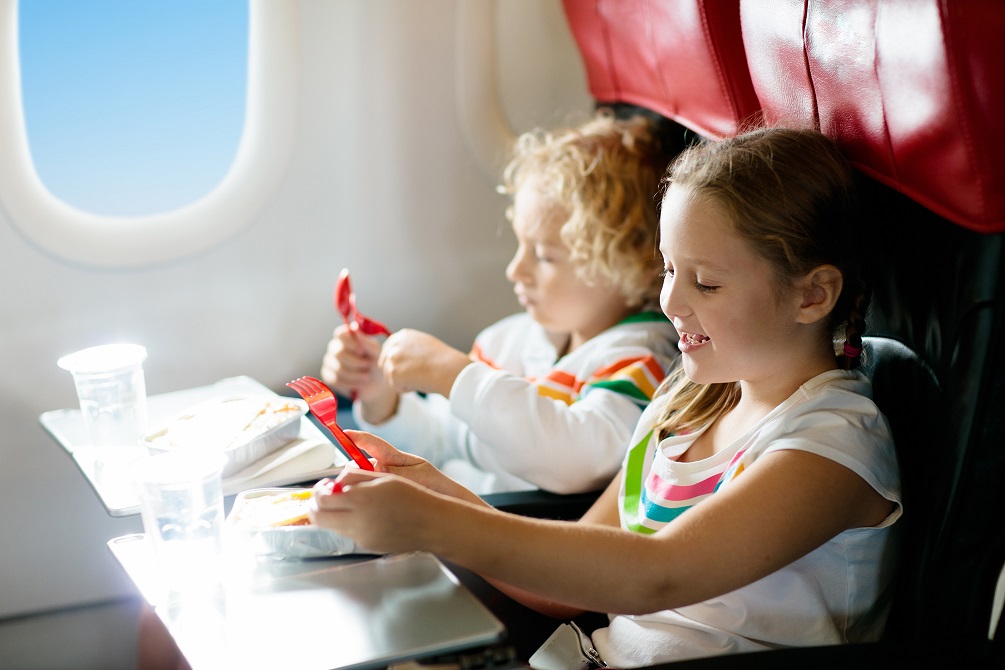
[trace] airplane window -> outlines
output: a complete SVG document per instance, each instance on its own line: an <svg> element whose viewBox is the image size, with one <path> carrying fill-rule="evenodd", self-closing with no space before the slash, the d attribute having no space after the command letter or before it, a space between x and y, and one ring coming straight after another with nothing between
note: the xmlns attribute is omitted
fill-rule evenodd
<svg viewBox="0 0 1005 670"><path fill-rule="evenodd" d="M173 261L204 251L228 239L251 223L281 182L292 154L298 108L297 78L299 3L268 0L110 0L27 2L0 0L0 193L0 218L15 226L42 251L58 259L96 267L136 267Z"/></svg>
<svg viewBox="0 0 1005 670"><path fill-rule="evenodd" d="M19 41L23 111L31 158L42 184L56 197L77 208L104 215L131 216L173 210L206 195L223 178L234 159L243 128L247 72L248 0L166 0L139 2L132 0L92 0L55 2L21 2L19 8Z"/></svg>

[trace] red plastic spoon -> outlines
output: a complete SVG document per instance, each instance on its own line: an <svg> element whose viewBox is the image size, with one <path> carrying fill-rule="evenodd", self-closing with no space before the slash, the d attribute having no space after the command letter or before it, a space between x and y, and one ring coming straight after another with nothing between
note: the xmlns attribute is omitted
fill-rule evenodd
<svg viewBox="0 0 1005 670"><path fill-rule="evenodd" d="M368 336L381 335L391 336L391 332L386 326L378 321L369 318L360 313L357 309L355 295L351 287L348 269L343 268L336 283L334 299L336 308L342 315L347 326L353 330L353 323L359 331Z"/></svg>

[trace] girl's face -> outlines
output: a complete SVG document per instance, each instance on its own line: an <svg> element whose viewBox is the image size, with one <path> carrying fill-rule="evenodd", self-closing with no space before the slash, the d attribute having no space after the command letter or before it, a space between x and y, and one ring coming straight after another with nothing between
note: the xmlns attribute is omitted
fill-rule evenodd
<svg viewBox="0 0 1005 670"><path fill-rule="evenodd" d="M712 202L692 197L687 187L670 185L661 209L660 246L665 272L660 300L662 308L679 333L679 347L685 372L692 381L703 384L739 381L760 382L788 374L792 365L790 346L799 337L796 315L800 301L794 290L781 288L769 262L754 252L747 242L738 236L725 212Z"/></svg>
<svg viewBox="0 0 1005 670"><path fill-rule="evenodd" d="M568 249L561 239L560 230L568 215L563 209L543 198L531 180L518 187L514 197L512 226L518 242L517 251L506 270L507 279L512 282L519 301L534 319L550 332L570 335L570 350L618 322L629 313L623 297L614 287L597 284L589 284L577 274Z"/></svg>

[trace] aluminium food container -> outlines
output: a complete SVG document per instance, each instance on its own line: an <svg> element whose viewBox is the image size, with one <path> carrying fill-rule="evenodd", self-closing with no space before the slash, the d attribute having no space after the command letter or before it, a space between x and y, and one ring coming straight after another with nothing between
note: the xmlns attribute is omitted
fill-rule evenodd
<svg viewBox="0 0 1005 670"><path fill-rule="evenodd" d="M180 449L218 449L228 458L222 477L231 476L296 439L300 433L301 419L307 410L306 405L297 399L274 396L241 395L223 397L202 403L183 412L143 438L148 450L151 454Z"/></svg>
<svg viewBox="0 0 1005 670"><path fill-rule="evenodd" d="M264 521L261 526L256 524L254 515L244 515L244 511L253 505L256 499L311 490L286 488L258 488L239 493L227 520L227 532L239 550L248 551L256 555L277 558L318 558L360 553L354 541L331 530L311 525L283 526L273 526Z"/></svg>

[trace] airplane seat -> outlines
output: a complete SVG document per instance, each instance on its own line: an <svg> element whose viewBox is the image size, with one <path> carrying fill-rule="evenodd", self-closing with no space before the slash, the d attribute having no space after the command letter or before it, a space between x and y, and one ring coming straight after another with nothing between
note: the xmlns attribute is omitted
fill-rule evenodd
<svg viewBox="0 0 1005 670"><path fill-rule="evenodd" d="M1005 475L1005 438L999 418L1003 362L994 344L1002 340L1004 280L1002 257L1005 222L1005 167L997 158L1005 147L1005 132L996 118L1005 100L1005 43L999 38L1005 28L1005 6L994 2L941 3L936 0L889 2L874 0L788 0L780 3L740 0L742 34L752 80L767 123L779 122L817 127L837 140L862 176L870 243L877 258L873 298L867 321L868 333L900 340L932 369L940 390L931 414L918 407L912 429L928 433L901 447L905 493L905 549L898 592L887 629L887 640L963 640L982 648L986 640L995 586L1005 555L1005 536L995 532L1005 501L997 482ZM918 392L906 377L899 383L907 396ZM891 412L889 393L879 407Z"/></svg>
<svg viewBox="0 0 1005 670"><path fill-rule="evenodd" d="M889 421L897 452L902 478L901 552L908 559L901 562L892 597L897 606L891 610L884 637L905 638L911 621L900 613L914 610L919 599L915 589L920 580L919 565L909 558L919 554L923 548L926 526L932 515L931 500L923 483L934 479L936 473L931 472L933 442L929 425L917 417L932 416L940 410L941 390L935 373L922 357L904 343L892 338L868 336L863 339L862 370L872 383L874 400Z"/></svg>
<svg viewBox="0 0 1005 670"><path fill-rule="evenodd" d="M600 102L625 102L646 106L712 140L740 132L751 120L819 128L838 141L861 176L869 235L863 241L876 255L873 295L867 320L869 358L864 369L873 379L877 403L891 421L902 462L905 510L902 563L884 639L876 643L784 650L676 663L666 667L830 667L912 661L996 664L1005 661L1005 626L989 641L994 591L1005 560L1005 486L1005 358L998 344L1005 341L1005 161L1005 126L997 120L1005 98L1005 4L990 0L959 3L926 0L755 0L654 3L643 0L564 1L566 15L584 62L591 93ZM757 98L754 106L744 95L746 77Z"/></svg>

